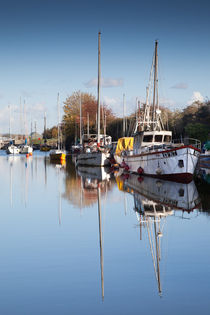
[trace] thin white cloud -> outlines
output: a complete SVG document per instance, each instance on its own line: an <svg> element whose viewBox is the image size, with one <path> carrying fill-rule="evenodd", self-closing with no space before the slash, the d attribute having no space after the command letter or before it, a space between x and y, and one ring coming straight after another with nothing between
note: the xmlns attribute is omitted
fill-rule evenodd
<svg viewBox="0 0 210 315"><path fill-rule="evenodd" d="M176 105L175 101L171 99L167 98L160 98L159 103L161 106L168 107L170 109L174 108Z"/></svg>
<svg viewBox="0 0 210 315"><path fill-rule="evenodd" d="M194 91L192 96L190 100L188 101L188 105L190 105L195 102L200 102L201 104L204 100L204 98L199 91Z"/></svg>
<svg viewBox="0 0 210 315"><path fill-rule="evenodd" d="M185 83L182 82L178 83L171 87L173 89L187 89L188 87L189 86Z"/></svg>
<svg viewBox="0 0 210 315"><path fill-rule="evenodd" d="M34 105L33 105L31 109L33 111L40 112L44 112L45 110L45 108L43 104L42 103L38 103Z"/></svg>
<svg viewBox="0 0 210 315"><path fill-rule="evenodd" d="M117 79L111 78L102 78L101 81L101 86L107 88L114 87L118 87L123 86L123 79L119 78ZM97 78L93 78L95 79L92 79L86 83L85 82L85 86L88 88L95 87L97 86Z"/></svg>

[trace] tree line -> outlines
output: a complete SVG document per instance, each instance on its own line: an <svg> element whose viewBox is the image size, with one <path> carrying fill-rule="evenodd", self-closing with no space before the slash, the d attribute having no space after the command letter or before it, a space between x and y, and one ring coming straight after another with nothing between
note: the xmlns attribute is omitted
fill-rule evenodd
<svg viewBox="0 0 210 315"><path fill-rule="evenodd" d="M176 139L187 137L194 138L204 142L210 137L210 101L206 100L205 102L195 102L181 110L171 110L165 107L161 107L161 115L165 128L173 132L173 138ZM97 109L97 101L94 95L77 91L67 97L63 105L64 114L61 124L61 128L66 147L68 149L70 149L71 145L80 141L80 108L81 110L82 132L83 133L96 133ZM100 113L101 123L101 133L105 133L112 136L113 141L116 141L123 136L123 118L120 118L115 115L109 105L105 104L102 104ZM136 116L141 115L144 111L144 104L142 104L138 113L135 112L125 118L126 126L125 136L131 136L133 133L136 121ZM57 136L57 127L54 127L45 131L44 137L48 138Z"/></svg>

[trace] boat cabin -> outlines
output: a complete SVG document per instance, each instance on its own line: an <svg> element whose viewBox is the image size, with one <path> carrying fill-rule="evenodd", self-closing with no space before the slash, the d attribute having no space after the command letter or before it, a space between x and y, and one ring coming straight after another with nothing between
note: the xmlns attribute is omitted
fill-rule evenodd
<svg viewBox="0 0 210 315"><path fill-rule="evenodd" d="M83 134L82 139L82 143L84 148L85 147L90 146L97 145L97 134ZM108 146L112 144L112 137L107 135L101 134L100 137L100 145L103 146Z"/></svg>
<svg viewBox="0 0 210 315"><path fill-rule="evenodd" d="M134 136L133 152L134 154L138 154L142 152L141 151L146 149L147 148L152 148L152 147L156 148L161 147L165 144L166 145L170 145L172 141L172 132L163 130L162 131L158 131L154 130L156 131L143 131L137 132Z"/></svg>

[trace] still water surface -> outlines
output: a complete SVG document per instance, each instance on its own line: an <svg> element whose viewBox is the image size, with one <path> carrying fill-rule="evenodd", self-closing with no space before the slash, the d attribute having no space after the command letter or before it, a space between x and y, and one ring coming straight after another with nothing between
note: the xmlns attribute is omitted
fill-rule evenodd
<svg viewBox="0 0 210 315"><path fill-rule="evenodd" d="M63 166L50 163L47 155L35 152L33 157L27 159L23 156L7 156L2 153L0 157L1 191L0 236L0 314L22 315L45 314L198 314L210 314L210 218L208 208L210 197L208 184L203 194L201 188L197 189L193 181L188 185L166 182L148 178L110 176L101 170L87 169L80 169L76 172L74 164L70 162Z"/></svg>

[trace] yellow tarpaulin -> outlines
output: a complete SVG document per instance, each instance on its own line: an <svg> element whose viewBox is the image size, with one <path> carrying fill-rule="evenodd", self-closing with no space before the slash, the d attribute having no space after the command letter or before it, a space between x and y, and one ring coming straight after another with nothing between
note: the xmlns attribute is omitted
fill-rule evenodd
<svg viewBox="0 0 210 315"><path fill-rule="evenodd" d="M118 141L115 154L120 155L121 152L127 150L133 150L133 137L124 137L119 139L118 140Z"/></svg>

